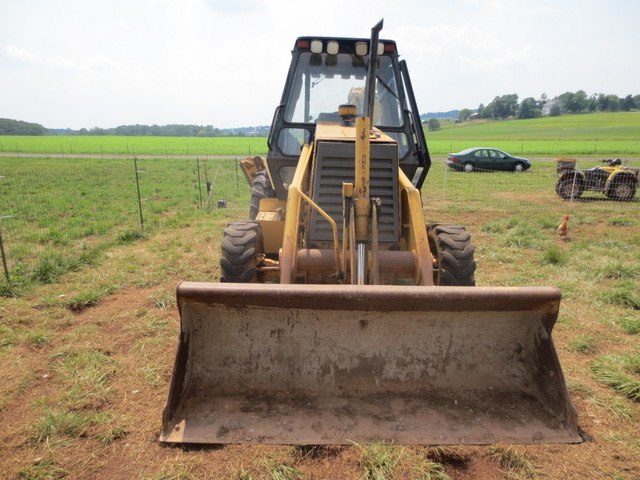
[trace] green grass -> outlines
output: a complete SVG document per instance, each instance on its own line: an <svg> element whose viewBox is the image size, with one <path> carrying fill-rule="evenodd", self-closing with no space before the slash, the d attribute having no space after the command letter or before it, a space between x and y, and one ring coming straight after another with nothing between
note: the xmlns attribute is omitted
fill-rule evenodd
<svg viewBox="0 0 640 480"><path fill-rule="evenodd" d="M582 353L585 354L592 354L596 352L596 340L593 336L587 335L579 335L569 340L568 345L569 351Z"/></svg>
<svg viewBox="0 0 640 480"><path fill-rule="evenodd" d="M363 446L355 444L360 451L362 455L360 462L362 470L360 480L385 480L393 478L401 456L400 450L396 447L392 445L388 445L381 442L376 442Z"/></svg>
<svg viewBox="0 0 640 480"><path fill-rule="evenodd" d="M205 159L209 156L250 156L267 154L266 137L208 137L204 138L196 137L191 138L181 137L141 137L119 136L0 136L0 152L6 152L23 154L28 153L66 155L80 155L84 154L101 155L122 155L130 157L138 155L174 156L178 155L201 156Z"/></svg>
<svg viewBox="0 0 640 480"><path fill-rule="evenodd" d="M533 465L525 456L513 448L511 447L497 445L489 448L493 458L497 460L501 468L509 473L514 475L518 478L535 478L537 474Z"/></svg>
<svg viewBox="0 0 640 480"><path fill-rule="evenodd" d="M534 156L638 156L640 149L640 111L632 112L599 113L520 120L486 121L475 121L449 125L441 130L426 133L431 155L445 155L471 147L486 146L502 149L512 154Z"/></svg>
<svg viewBox="0 0 640 480"><path fill-rule="evenodd" d="M109 355L97 350L89 350L73 349L56 353L53 358L53 366L56 382L66 386L62 395L65 404L74 409L99 409L106 403L113 393L111 378L116 372L117 364Z"/></svg>
<svg viewBox="0 0 640 480"><path fill-rule="evenodd" d="M636 335L640 334L640 315L635 317L623 317L618 321L621 327L627 334Z"/></svg>
<svg viewBox="0 0 640 480"><path fill-rule="evenodd" d="M617 305L630 308L634 310L640 310L640 294L638 289L637 291L635 284L626 282L622 282L617 284L616 284L611 288L607 289L598 296L599 299L604 302L613 305Z"/></svg>
<svg viewBox="0 0 640 480"><path fill-rule="evenodd" d="M366 445L354 444L361 454L359 462L361 471L360 480L387 480L395 478L407 478L425 480L451 480L450 476L445 473L443 465L430 459L425 455L409 448L386 444L382 442L376 441Z"/></svg>
<svg viewBox="0 0 640 480"><path fill-rule="evenodd" d="M177 159L141 159L138 164L141 203L138 199L134 165L132 159L61 159L0 157L0 198L7 199L0 207L0 227L12 285L0 281L0 296L15 296L25 284L51 284L67 273L91 264L113 246L144 240L153 229L163 226L182 226L195 216L215 213L218 198L228 199L228 208L245 208L249 194L245 180L234 159L202 161ZM214 184L208 209L206 180Z"/></svg>
<svg viewBox="0 0 640 480"><path fill-rule="evenodd" d="M622 140L631 141L640 141L640 133L638 129L640 122L640 110L631 112L602 112L574 115L564 115L556 117L544 117L535 119L490 121L482 120L453 124L448 128L429 133L435 139L454 139L477 140L485 139L526 140L549 140L618 141Z"/></svg>
<svg viewBox="0 0 640 480"><path fill-rule="evenodd" d="M60 480L69 478L68 472L60 466L52 459L47 459L39 458L30 465L20 470L17 478L23 480Z"/></svg>
<svg viewBox="0 0 640 480"><path fill-rule="evenodd" d="M106 287L92 288L72 297L67 300L63 301L64 306L70 310L75 312L79 312L87 308L98 305L101 299L112 294L116 289L115 285Z"/></svg>
<svg viewBox="0 0 640 480"><path fill-rule="evenodd" d="M93 415L86 412L53 410L55 411L48 411L44 414L36 425L33 440L36 443L47 442L51 439L57 437L78 437L84 434L91 424L94 422Z"/></svg>
<svg viewBox="0 0 640 480"><path fill-rule="evenodd" d="M640 402L640 354L636 353L634 354L612 354L599 357L591 363L591 368L597 380L611 387L620 394L636 402Z"/></svg>
<svg viewBox="0 0 640 480"><path fill-rule="evenodd" d="M523 120L483 121L465 122L461 124L445 123L442 130L426 133L431 155L440 156L474 146L490 146L502 149L512 154L535 156L637 156L640 151L640 112L595 113ZM0 136L0 152L70 155L86 154L101 155L146 155L169 156L178 155L207 156L236 156L241 157L267 154L266 137L224 137L202 138L159 137L89 136L51 136L42 137Z"/></svg>
<svg viewBox="0 0 640 480"><path fill-rule="evenodd" d="M543 252L542 259L542 263L552 265L565 265L569 262L570 256L566 251L556 246L551 246Z"/></svg>

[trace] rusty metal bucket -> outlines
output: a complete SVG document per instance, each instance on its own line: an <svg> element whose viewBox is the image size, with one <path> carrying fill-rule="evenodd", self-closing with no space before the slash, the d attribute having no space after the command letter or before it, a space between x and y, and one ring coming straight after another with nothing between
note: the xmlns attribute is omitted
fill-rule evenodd
<svg viewBox="0 0 640 480"><path fill-rule="evenodd" d="M577 415L569 397L551 335L558 311L561 292L554 287L448 287L184 283L177 286L181 333L168 400L163 412L162 442L211 443L332 444L378 440L400 444L580 443L577 431Z"/></svg>

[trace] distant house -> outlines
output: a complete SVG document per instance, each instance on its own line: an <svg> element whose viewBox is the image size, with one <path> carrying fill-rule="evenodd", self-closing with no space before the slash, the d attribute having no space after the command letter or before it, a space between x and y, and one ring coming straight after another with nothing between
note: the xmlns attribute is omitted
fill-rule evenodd
<svg viewBox="0 0 640 480"><path fill-rule="evenodd" d="M542 107L541 112L542 116L549 116L554 106L556 105L560 106L560 102L559 99L555 98L554 99L547 101Z"/></svg>
<svg viewBox="0 0 640 480"><path fill-rule="evenodd" d="M470 114L468 118L471 122L471 120L475 120L480 118L480 114L476 112L477 113Z"/></svg>

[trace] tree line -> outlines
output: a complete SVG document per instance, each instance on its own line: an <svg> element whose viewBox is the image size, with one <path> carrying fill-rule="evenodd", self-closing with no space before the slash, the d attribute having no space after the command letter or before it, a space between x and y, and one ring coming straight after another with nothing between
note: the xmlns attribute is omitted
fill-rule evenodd
<svg viewBox="0 0 640 480"><path fill-rule="evenodd" d="M517 94L510 94L495 97L493 101L487 105L480 104L476 113L479 118L494 119L518 118L523 119L542 117L542 115L557 116L565 113L572 114L601 111L606 112L628 111L640 108L640 95L628 95L624 97L618 97L617 95L600 93L589 95L582 90L575 92L566 92L549 100L546 94L542 94L540 99L528 97L519 102ZM459 115L459 120L467 120L475 113L470 110L462 109Z"/></svg>
<svg viewBox="0 0 640 480"><path fill-rule="evenodd" d="M39 136L47 134L47 129L40 124L2 118L0 118L0 135L20 135Z"/></svg>
<svg viewBox="0 0 640 480"><path fill-rule="evenodd" d="M124 125L107 129L96 127L89 129L83 128L79 130L62 129L54 130L49 130L49 134L56 135L102 136L152 136L175 137L214 137L237 136L266 136L268 133L268 127L246 127L231 129L220 129L207 124L207 126L183 124L157 125Z"/></svg>
<svg viewBox="0 0 640 480"><path fill-rule="evenodd" d="M90 129L84 128L78 130L68 129L48 129L39 124L9 119L0 118L0 135L19 135L32 136L55 135L96 136L156 136L179 137L214 137L237 136L268 136L269 127L264 126L258 127L246 127L231 129L219 129L212 126L188 125L177 124L160 126L156 125L125 125L107 129L96 127Z"/></svg>

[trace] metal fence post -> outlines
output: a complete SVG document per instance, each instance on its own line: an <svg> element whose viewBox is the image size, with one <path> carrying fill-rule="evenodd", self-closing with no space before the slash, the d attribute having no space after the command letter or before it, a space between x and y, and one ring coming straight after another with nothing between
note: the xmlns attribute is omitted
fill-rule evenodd
<svg viewBox="0 0 640 480"><path fill-rule="evenodd" d="M0 232L0 253L2 258L2 262L7 283L12 283L10 282L10 278L6 257L3 242L1 230Z"/></svg>
<svg viewBox="0 0 640 480"><path fill-rule="evenodd" d="M2 261L4 272L5 277L7 281L7 283L11 284L9 271L3 242L2 233L0 230L0 256L2 257ZM0 217L0 219L9 218L11 218L11 216L2 216L4 217Z"/></svg>
<svg viewBox="0 0 640 480"><path fill-rule="evenodd" d="M199 208L202 209L202 191L201 187L200 168L200 163L199 158L196 159L197 171L197 186L198 192Z"/></svg>
<svg viewBox="0 0 640 480"><path fill-rule="evenodd" d="M134 155L134 164L136 184L137 190L137 194L139 210L139 214L141 226L141 229L144 229L144 223L142 207L142 202L140 190L139 180L139 176L138 174L139 172L137 164L137 157L138 156Z"/></svg>

